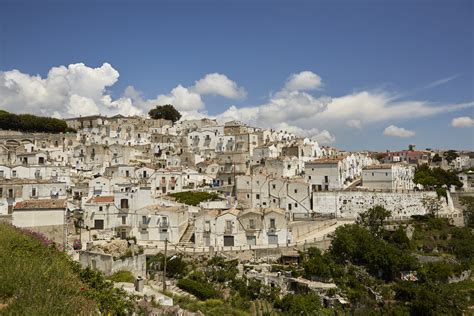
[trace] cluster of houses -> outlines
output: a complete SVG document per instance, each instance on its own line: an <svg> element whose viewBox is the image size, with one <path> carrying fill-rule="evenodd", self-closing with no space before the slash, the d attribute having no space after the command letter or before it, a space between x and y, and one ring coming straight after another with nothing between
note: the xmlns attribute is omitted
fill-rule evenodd
<svg viewBox="0 0 474 316"><path fill-rule="evenodd" d="M97 115L65 120L76 133L58 134L29 134L0 130L0 220L11 221L14 225L41 231L59 242L66 242L68 234L72 234L71 221L77 214L76 225L99 236L107 232L118 238L135 238L140 242L162 244L166 240L172 243L200 247L239 246L243 245L258 246L286 244L303 239L302 226L305 232L318 229L318 216L322 214L340 217L353 213L337 212L349 207L344 201L337 205L337 195L343 192L363 191L367 194L391 193L400 195L413 193L417 188L413 182L415 164L431 160L435 152L410 150L398 152L387 152L381 157L369 152L345 152L287 132L253 127L237 121L221 124L211 119L190 120L174 123L168 120L118 116L108 117ZM195 206L181 204L170 198L170 194L189 191L214 192L221 196L221 201L207 201ZM467 152L455 159L453 168L464 169L473 167L473 156ZM336 207L327 205L333 193L335 197ZM424 213L422 206L413 208L413 212ZM473 180L466 174L466 182ZM471 188L472 182L464 187Z"/></svg>

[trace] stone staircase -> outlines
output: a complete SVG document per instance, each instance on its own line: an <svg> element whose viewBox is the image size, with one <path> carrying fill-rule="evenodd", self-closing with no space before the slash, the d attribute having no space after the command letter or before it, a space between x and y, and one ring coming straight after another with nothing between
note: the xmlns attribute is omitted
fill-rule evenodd
<svg viewBox="0 0 474 316"><path fill-rule="evenodd" d="M184 233L181 237L178 245L187 246L193 245L194 244L190 241L192 236L193 236L195 228L194 225L195 224L189 223Z"/></svg>

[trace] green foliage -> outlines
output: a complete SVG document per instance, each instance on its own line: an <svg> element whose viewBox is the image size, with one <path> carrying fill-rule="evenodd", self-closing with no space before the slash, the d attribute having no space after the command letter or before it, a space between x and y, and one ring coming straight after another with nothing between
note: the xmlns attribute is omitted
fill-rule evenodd
<svg viewBox="0 0 474 316"><path fill-rule="evenodd" d="M356 223L364 227L370 231L373 235L380 237L384 231L384 225L387 218L391 216L391 212L380 205L376 205L365 212L361 213L357 219Z"/></svg>
<svg viewBox="0 0 474 316"><path fill-rule="evenodd" d="M282 311L284 315L321 315L321 311L322 307L320 301L320 297L316 294L310 293L308 294L289 294L283 297L283 298L277 305Z"/></svg>
<svg viewBox="0 0 474 316"><path fill-rule="evenodd" d="M134 305L130 298L124 290L115 288L113 287L113 283L105 279L104 275L100 272L89 268L82 269L78 263L74 263L73 269L79 276L81 280L86 286L83 293L84 296L97 302L100 311L104 313L110 313L116 315L125 315L134 310Z"/></svg>
<svg viewBox="0 0 474 316"><path fill-rule="evenodd" d="M204 272L208 280L212 282L216 282L220 283L229 282L234 280L238 272L237 268L238 260L227 261L222 257L215 256L209 260L207 265L205 268Z"/></svg>
<svg viewBox="0 0 474 316"><path fill-rule="evenodd" d="M182 289L192 294L202 300L206 300L208 299L215 298L219 295L211 284L206 282L193 280L188 278L183 278L178 281L177 286Z"/></svg>
<svg viewBox="0 0 474 316"><path fill-rule="evenodd" d="M35 116L36 115L24 114L17 115L0 109L0 129L9 130L13 130L25 132L36 132L57 133L61 133L71 131L64 120L52 118Z"/></svg>
<svg viewBox="0 0 474 316"><path fill-rule="evenodd" d="M390 242L397 246L397 247L401 249L408 250L411 248L411 244L409 239L407 236L406 232L402 226L399 226L397 230L395 232L391 233L389 238Z"/></svg>
<svg viewBox="0 0 474 316"><path fill-rule="evenodd" d="M114 282L125 282L132 283L135 281L135 277L134 276L131 272L126 270L121 270L123 271L118 271L109 277L107 278L110 280Z"/></svg>
<svg viewBox="0 0 474 316"><path fill-rule="evenodd" d="M331 279L332 275L331 267L332 263L330 259L327 255L323 255L318 248L309 248L305 257L302 263L304 270L305 277L309 279L313 279L315 277L327 280Z"/></svg>
<svg viewBox="0 0 474 316"><path fill-rule="evenodd" d="M167 258L167 269L166 273L167 277L178 278L185 275L188 264L184 260L182 255L174 255ZM158 271L163 271L164 263L164 254L160 253L147 259L147 269L150 273L154 274Z"/></svg>
<svg viewBox="0 0 474 316"><path fill-rule="evenodd" d="M449 164L459 156L455 150L449 150L445 152L444 151L444 156Z"/></svg>
<svg viewBox="0 0 474 316"><path fill-rule="evenodd" d="M449 277L456 275L462 272L462 266L454 264L443 261L437 262L432 262L422 265L424 266L420 269L421 275L420 273L420 278L431 281L440 282L447 282Z"/></svg>
<svg viewBox="0 0 474 316"><path fill-rule="evenodd" d="M206 201L212 201L221 200L217 194L216 193L212 193L196 191L188 191L186 192L181 192L169 194L169 196L176 198L177 201L185 204L195 206L199 205L199 203Z"/></svg>
<svg viewBox="0 0 474 316"><path fill-rule="evenodd" d="M64 253L59 251L53 246L46 246L42 241L11 226L4 224L0 224L0 302L7 305L0 312L6 314L31 315L61 315L94 314L99 310L103 313L109 312L118 315L125 314L134 310L134 306L123 291L114 289L112 284L106 280L101 273L87 269L82 269L79 264L74 262Z"/></svg>
<svg viewBox="0 0 474 316"><path fill-rule="evenodd" d="M452 251L458 260L462 262L472 262L474 259L474 238L472 229L467 227L462 228L454 227L452 230L451 240L449 241L449 245L452 249Z"/></svg>
<svg viewBox="0 0 474 316"><path fill-rule="evenodd" d="M409 254L394 245L376 237L367 230L358 225L346 225L337 228L331 245L329 251L331 255L337 263L344 264L348 262L359 265L365 266L371 274L378 276L386 280L392 280L399 276L400 271L412 270L417 267L416 259Z"/></svg>
<svg viewBox="0 0 474 316"><path fill-rule="evenodd" d="M442 157L437 153L433 156L432 161L432 162L437 163L442 161Z"/></svg>
<svg viewBox="0 0 474 316"><path fill-rule="evenodd" d="M202 314L211 316L216 315L243 316L247 316L249 314L244 311L240 308L244 305L249 305L248 302L240 302L240 305L230 304L220 299L210 299L203 301L198 301L194 300L184 297L173 297L174 303L185 309L189 311L196 312L200 311Z"/></svg>
<svg viewBox="0 0 474 316"><path fill-rule="evenodd" d="M455 172L451 171L444 170L440 168L436 168L430 169L426 163L417 167L415 171L414 178L414 182L422 185L429 188L436 187L440 187L444 185L449 186L453 185L457 187L462 187L462 182L460 181L458 176Z"/></svg>
<svg viewBox="0 0 474 316"><path fill-rule="evenodd" d="M175 109L173 105L171 105L167 104L167 105L156 106L156 108L150 110L148 114L153 119L163 119L170 120L174 122L178 121L181 117L181 114Z"/></svg>
<svg viewBox="0 0 474 316"><path fill-rule="evenodd" d="M469 298L469 294L463 293L451 290L458 287L460 285L446 285L446 286L431 282L421 283L417 283L406 281L400 281L394 286L395 294L395 298L400 301L405 302L409 307L411 315L462 315L461 309L465 309Z"/></svg>
<svg viewBox="0 0 474 316"><path fill-rule="evenodd" d="M474 227L474 197L472 196L466 196L464 197L460 197L460 202L463 207L463 212L465 223L466 225L470 227Z"/></svg>

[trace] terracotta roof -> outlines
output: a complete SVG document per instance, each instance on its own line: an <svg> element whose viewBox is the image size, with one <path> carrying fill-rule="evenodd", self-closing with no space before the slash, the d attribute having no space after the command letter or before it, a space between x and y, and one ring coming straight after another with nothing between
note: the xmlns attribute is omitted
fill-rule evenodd
<svg viewBox="0 0 474 316"><path fill-rule="evenodd" d="M18 201L14 207L14 209L61 209L66 208L67 203L67 199L36 199L32 200L26 200L19 202Z"/></svg>
<svg viewBox="0 0 474 316"><path fill-rule="evenodd" d="M114 196L97 196L88 200L88 203L113 203L114 201Z"/></svg>

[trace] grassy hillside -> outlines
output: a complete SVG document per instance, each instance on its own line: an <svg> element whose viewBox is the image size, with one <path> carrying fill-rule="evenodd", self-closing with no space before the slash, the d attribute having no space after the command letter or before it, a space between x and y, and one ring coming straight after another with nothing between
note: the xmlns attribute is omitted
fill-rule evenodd
<svg viewBox="0 0 474 316"><path fill-rule="evenodd" d="M21 230L0 222L0 314L31 315L63 315L94 314L98 311L107 312L114 314L123 314L135 308L124 292L113 288L110 282L106 281L102 274L88 269L82 269L65 254L40 235Z"/></svg>

